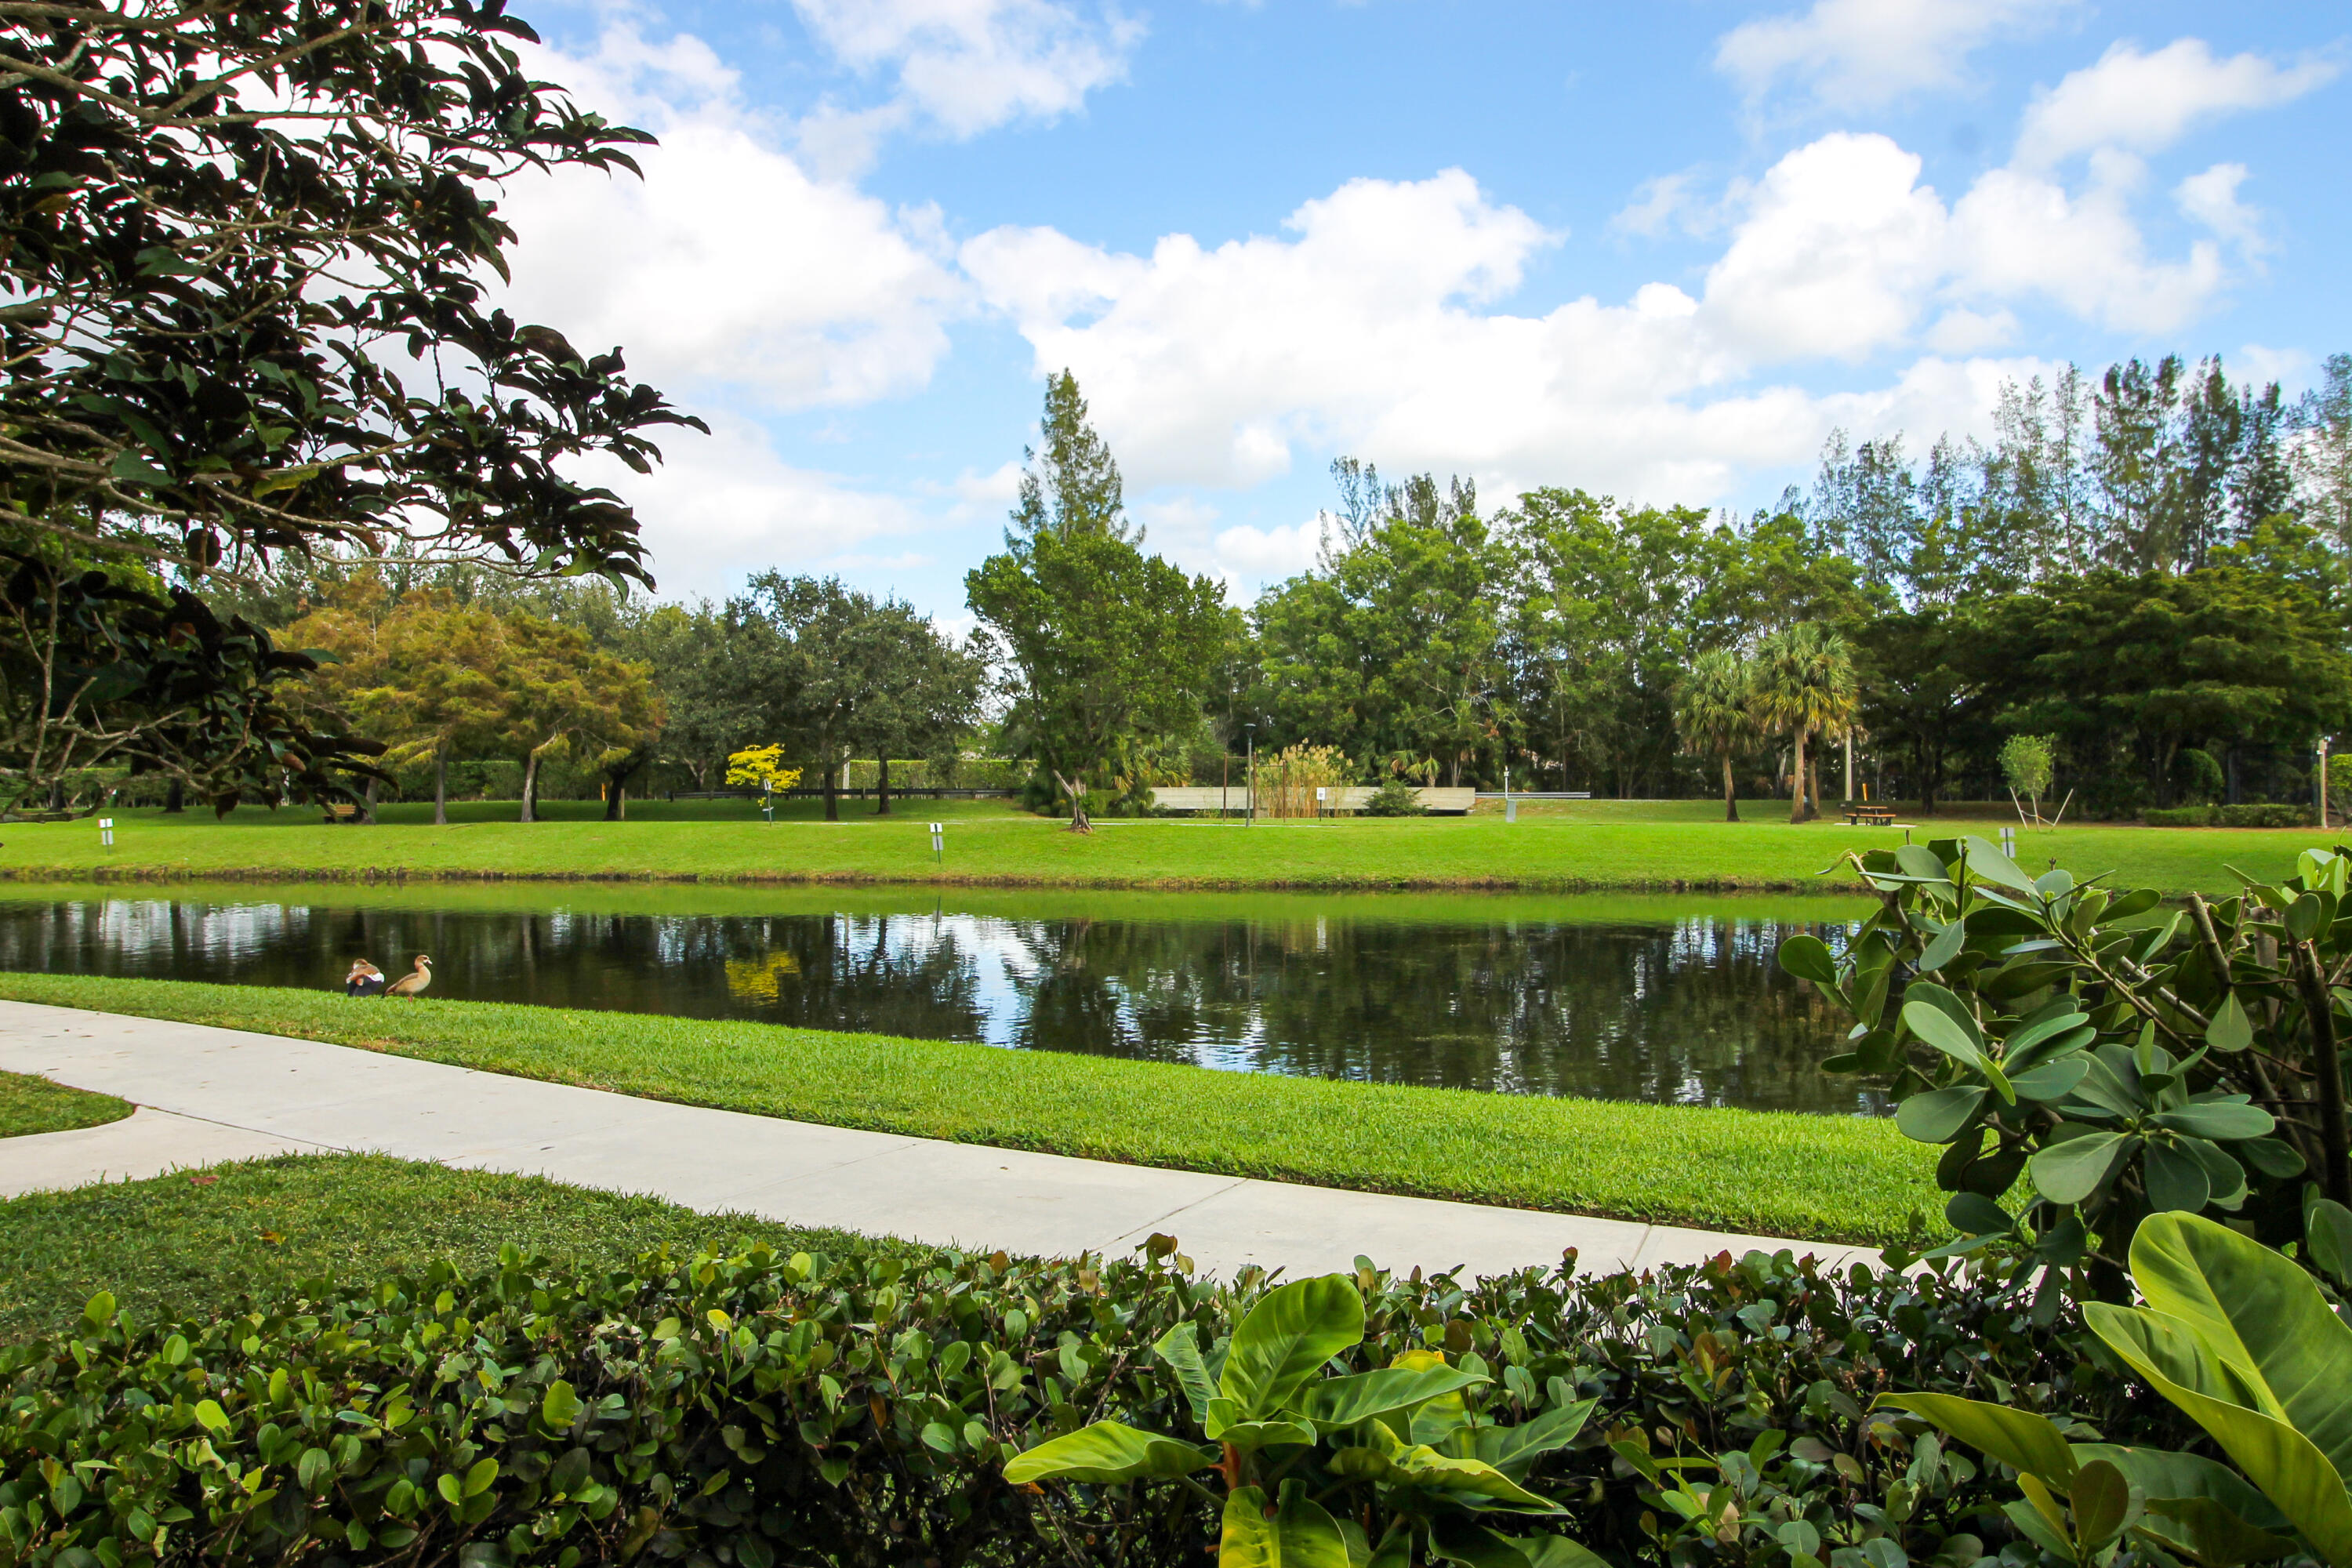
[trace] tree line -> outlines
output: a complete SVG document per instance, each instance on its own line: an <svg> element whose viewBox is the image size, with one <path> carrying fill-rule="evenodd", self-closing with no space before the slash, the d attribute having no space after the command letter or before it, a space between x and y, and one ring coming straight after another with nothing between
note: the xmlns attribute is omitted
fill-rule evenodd
<svg viewBox="0 0 2352 1568"><path fill-rule="evenodd" d="M519 585L478 569L384 568L330 581L310 567L275 578L247 608L291 646L329 650L318 692L407 763L463 754L509 755L522 764L527 817L541 758L594 772L612 812L647 777L704 791L721 786L731 751L775 743L824 791L830 818L848 758L877 758L886 812L894 758L931 758L934 781L975 750L1028 763L1030 804L1072 816L1145 808L1154 784L1216 781L1235 752L1320 746L1357 782L1500 783L1624 796L1783 795L1798 816L1821 809L1824 747L1839 748L1832 787L1918 801L1998 795L2002 745L2018 733L2048 738L2062 785L2093 813L2303 788L2302 752L2346 721L2347 559L2352 559L2352 356L2337 356L2301 404L2173 359L2003 388L1992 443L1938 441L1915 464L1897 437L1828 440L1815 483L1744 518L1545 487L1488 512L1467 480L1386 482L1372 465L1342 458L1316 563L1244 606L1153 552L1125 510L1119 469L1068 373L1053 377L1003 548L966 577L979 632L953 639L907 604L823 579L762 572L725 601L659 605L565 583Z"/></svg>

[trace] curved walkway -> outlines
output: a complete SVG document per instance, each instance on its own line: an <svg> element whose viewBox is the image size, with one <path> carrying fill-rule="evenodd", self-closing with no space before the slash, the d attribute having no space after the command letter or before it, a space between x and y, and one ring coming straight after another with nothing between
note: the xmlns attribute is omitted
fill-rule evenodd
<svg viewBox="0 0 2352 1568"><path fill-rule="evenodd" d="M1554 1262L1571 1247L1587 1270L1699 1261L1721 1252L1788 1247L1840 1263L1877 1258L1874 1250L1190 1173L858 1131L662 1102L275 1036L31 1004L0 1001L0 1068L119 1096L140 1107L131 1118L92 1129L0 1140L0 1197L276 1153L365 1151L657 1196L702 1211L746 1211L787 1223L1028 1254L1125 1253L1155 1231L1176 1235L1200 1268L1225 1275L1249 1262L1304 1274L1348 1268L1360 1253L1390 1268L1468 1267L1477 1274Z"/></svg>

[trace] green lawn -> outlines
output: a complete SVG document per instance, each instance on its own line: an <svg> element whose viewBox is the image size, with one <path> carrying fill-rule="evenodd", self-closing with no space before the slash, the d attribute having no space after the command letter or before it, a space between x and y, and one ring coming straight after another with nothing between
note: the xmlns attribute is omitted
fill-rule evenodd
<svg viewBox="0 0 2352 1568"><path fill-rule="evenodd" d="M0 827L0 879L177 878L251 879L587 879L931 883L1114 888L1459 888L1820 890L1844 879L1838 863L1845 850L1902 842L1902 830L1789 825L1760 801L1740 825L1716 820L1711 802L1535 804L1513 825L1489 811L1467 817L1255 824L1177 819L1106 820L1090 838L993 802L923 803L886 819L855 811L843 822L745 820L749 806L720 801L693 819L514 823L509 806L475 802L447 828L403 820L370 826L322 825L313 812L241 810L221 823L199 813L121 812L111 851L90 821ZM2113 869L2124 882L2176 892L2231 888L2224 862L2278 876L2318 832L2073 826L2021 839L2021 858L2038 870L2053 858L2080 874ZM1923 819L1914 837L1994 829L1990 818ZM935 864L926 824L948 822L946 854ZM586 815L594 803L558 803Z"/></svg>
<svg viewBox="0 0 2352 1568"><path fill-rule="evenodd" d="M286 1296L311 1279L371 1280L446 1259L468 1273L493 1265L505 1242L553 1258L614 1267L664 1245L681 1256L762 1238L782 1250L842 1250L852 1239L840 1233L802 1230L743 1215L706 1215L656 1199L599 1193L540 1179L465 1171L374 1155L289 1156L0 1201L0 1342L69 1327L96 1291L110 1290L133 1316L150 1321L222 1316Z"/></svg>
<svg viewBox="0 0 2352 1568"><path fill-rule="evenodd" d="M1528 1097L1223 1072L1181 1066L767 1026L457 1001L355 1005L331 993L168 982L0 973L0 996L244 1028L352 1045L482 1069L677 1101L873 1130L1161 1166L1832 1241L1900 1240L1914 1212L1941 1216L1930 1176L1934 1151L1903 1139L1889 1121Z"/></svg>
<svg viewBox="0 0 2352 1568"><path fill-rule="evenodd" d="M77 1129L104 1124L130 1116L132 1106L114 1097L70 1089L34 1076L0 1072L0 1138Z"/></svg>

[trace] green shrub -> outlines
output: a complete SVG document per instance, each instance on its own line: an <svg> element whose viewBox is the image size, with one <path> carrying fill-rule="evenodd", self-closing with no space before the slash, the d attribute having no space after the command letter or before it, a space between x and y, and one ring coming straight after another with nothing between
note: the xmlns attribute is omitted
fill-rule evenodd
<svg viewBox="0 0 2352 1568"><path fill-rule="evenodd" d="M1381 783L1362 809L1365 816L1385 817L1418 816L1427 814L1418 799L1416 787L1409 779L1391 775Z"/></svg>
<svg viewBox="0 0 2352 1568"><path fill-rule="evenodd" d="M2149 808L2139 814L2145 825L2154 827L2204 827L2217 825L2219 821L2218 809L2212 806L2200 805L2171 808Z"/></svg>
<svg viewBox="0 0 2352 1568"><path fill-rule="evenodd" d="M562 1269L514 1255L470 1279L442 1266L368 1287L309 1286L278 1309L177 1325L129 1323L101 1296L73 1336L0 1350L0 1558L61 1568L151 1560L558 1565L623 1560L703 1564L1197 1564L1217 1529L1213 1500L1185 1485L1013 1487L1001 1474L1013 1455L1101 1418L1171 1430L1192 1419L1182 1382L1150 1347L1185 1323L1213 1363L1265 1282L1251 1271L1227 1289L1160 1263L1031 1262L939 1252L783 1258L757 1249L733 1258L646 1256L632 1271ZM1488 1379L1466 1394L1480 1418L1513 1426L1583 1399L1599 1402L1572 1446L1533 1465L1525 1485L1567 1509L1564 1528L1611 1559L1862 1568L1907 1560L1965 1567L1987 1550L1976 1533L2012 1491L1965 1456L1865 1415L1882 1389L1945 1391L2083 1420L2113 1442L2183 1442L2187 1424L2082 1357L2059 1302L2023 1300L1955 1277L1843 1274L1756 1254L1700 1268L1586 1279L1537 1269L1479 1282L1360 1272L1365 1339L1339 1358L1353 1373L1423 1350Z"/></svg>
<svg viewBox="0 0 2352 1568"><path fill-rule="evenodd" d="M2309 806L2294 804L2245 804L2218 807L2220 826L2244 828L2296 828L2313 826L2314 810Z"/></svg>

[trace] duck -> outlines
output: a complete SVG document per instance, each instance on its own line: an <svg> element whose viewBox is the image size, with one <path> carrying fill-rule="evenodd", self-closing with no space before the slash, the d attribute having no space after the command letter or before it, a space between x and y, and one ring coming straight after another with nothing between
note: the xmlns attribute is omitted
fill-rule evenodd
<svg viewBox="0 0 2352 1568"><path fill-rule="evenodd" d="M362 957L354 960L343 982L347 996L381 995L386 989L386 980L382 972L368 960Z"/></svg>
<svg viewBox="0 0 2352 1568"><path fill-rule="evenodd" d="M431 983L431 961L428 956L420 954L415 958L414 971L388 986L383 994L388 996L414 997L423 993Z"/></svg>

